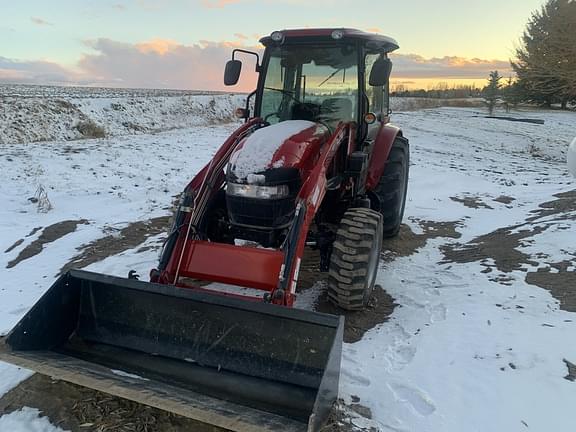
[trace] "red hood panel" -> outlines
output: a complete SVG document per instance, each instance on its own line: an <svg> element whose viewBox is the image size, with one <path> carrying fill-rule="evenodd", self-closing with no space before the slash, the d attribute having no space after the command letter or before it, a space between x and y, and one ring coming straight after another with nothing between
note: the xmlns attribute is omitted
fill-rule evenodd
<svg viewBox="0 0 576 432"><path fill-rule="evenodd" d="M243 140L231 156L229 169L233 172L238 179L246 179L251 175L258 174L273 168L296 168L302 171L308 171L314 166L322 146L327 140L330 134L325 126L308 121L298 120L289 120L262 128Z"/></svg>

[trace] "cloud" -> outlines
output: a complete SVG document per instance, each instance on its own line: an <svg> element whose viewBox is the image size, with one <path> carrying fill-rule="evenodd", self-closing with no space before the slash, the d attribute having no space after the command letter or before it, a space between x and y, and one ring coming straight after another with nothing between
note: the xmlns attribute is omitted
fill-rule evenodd
<svg viewBox="0 0 576 432"><path fill-rule="evenodd" d="M150 53L154 53L162 56L178 47L178 43L174 41L165 39L154 39L149 41L136 44L135 46L140 52L145 54Z"/></svg>
<svg viewBox="0 0 576 432"><path fill-rule="evenodd" d="M55 63L44 61L19 61L0 56L0 81L14 83L28 83L51 84L66 84L78 81L80 77L67 69Z"/></svg>
<svg viewBox="0 0 576 432"><path fill-rule="evenodd" d="M114 4L113 4L110 6L114 9L122 11L126 10L126 6L122 4L118 3Z"/></svg>
<svg viewBox="0 0 576 432"><path fill-rule="evenodd" d="M229 5L238 3L241 1L239 0L202 0L202 4L204 7L211 8L222 8Z"/></svg>
<svg viewBox="0 0 576 432"><path fill-rule="evenodd" d="M252 58L246 59L240 84L236 87L228 88L223 86L223 72L226 61L231 58L231 50L242 45L236 42L220 42L202 41L198 44L184 45L168 40L159 39L135 44L127 43L101 38L86 44L96 52L92 54L86 54L79 60L78 67L83 73L101 82L109 82L115 85L135 87L165 88L249 91L255 88L256 80Z"/></svg>
<svg viewBox="0 0 576 432"><path fill-rule="evenodd" d="M231 51L235 48L260 49L251 46L239 35L235 35L236 40L218 42L203 40L191 45L185 45L169 39L154 39L137 43L128 43L102 38L85 42L87 51L79 60L74 70L55 63L46 61L21 61L0 57L0 81L8 82L54 84L79 84L124 87L166 88L211 90L252 91L256 84L256 75L254 71L254 57L239 54L244 63L240 85L226 88L223 84L223 72L226 61L231 58ZM394 65L393 80L406 82L424 79L435 81L449 81L455 79L485 79L490 71L497 70L504 76L511 72L508 61L458 57L427 58L414 54L393 54L392 59Z"/></svg>
<svg viewBox="0 0 576 432"><path fill-rule="evenodd" d="M33 23L40 26L53 26L53 23L47 21L39 17L32 17L30 18Z"/></svg>
<svg viewBox="0 0 576 432"><path fill-rule="evenodd" d="M489 60L474 58L468 58L453 56L447 56L439 58L425 58L419 55L413 54L392 54L391 58L393 62L393 75L402 78L425 78L448 79L463 79L486 78L490 71L497 70L502 74L500 75L511 73L511 67L509 61L497 60Z"/></svg>

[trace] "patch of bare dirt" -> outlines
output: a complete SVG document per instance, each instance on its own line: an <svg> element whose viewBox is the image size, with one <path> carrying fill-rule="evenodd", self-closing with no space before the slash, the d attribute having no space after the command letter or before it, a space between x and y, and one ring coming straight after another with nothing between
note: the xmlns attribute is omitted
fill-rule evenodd
<svg viewBox="0 0 576 432"><path fill-rule="evenodd" d="M576 190L566 192L554 195L558 199L540 204L538 209L531 211L535 215L525 220L528 222L534 222L542 218L554 215L561 215L561 217L555 220L564 220L573 218L574 217L568 213L576 211Z"/></svg>
<svg viewBox="0 0 576 432"><path fill-rule="evenodd" d="M517 270L521 270L523 264L538 265L538 263L532 260L530 256L516 249L521 245L522 240L530 238L546 230L549 226L537 226L520 230L516 230L525 224L502 228L478 237L465 244L456 243L454 244L447 244L440 247L441 252L445 255L441 263L462 263L481 262L483 266L490 268L493 266L487 262L490 258L494 261L494 265L499 271L507 273Z"/></svg>
<svg viewBox="0 0 576 432"><path fill-rule="evenodd" d="M41 229L42 229L41 225L40 227L37 227L31 230L31 232L27 235L26 236L26 237L30 237L32 236Z"/></svg>
<svg viewBox="0 0 576 432"><path fill-rule="evenodd" d="M148 237L167 232L170 216L163 216L148 220L135 222L105 237L96 240L79 248L79 253L63 266L59 273L63 273L73 268L83 268L89 265L103 260L106 258L136 247L144 242Z"/></svg>
<svg viewBox="0 0 576 432"><path fill-rule="evenodd" d="M532 216L528 217L523 223L508 227L500 228L490 233L478 237L465 244L448 244L440 247L445 258L440 263L463 263L478 262L486 268L481 273L490 273L495 269L503 273L489 279L504 285L511 285L514 279L506 274L520 270L525 271L525 265L538 266L548 257L544 254L526 254L518 249L533 237L547 230L563 220L574 220L576 209L576 190L554 195L556 199L539 205L539 208L531 211ZM575 265L575 260L569 260L559 263L552 263L545 267L533 272L527 272L525 279L527 283L549 290L554 297L559 300L561 309L576 312L576 272L569 269Z"/></svg>
<svg viewBox="0 0 576 432"><path fill-rule="evenodd" d="M483 208L488 209L492 209L494 208L483 202L481 198L477 196L466 195L462 197L449 197L452 201L461 203L466 207L476 209Z"/></svg>
<svg viewBox="0 0 576 432"><path fill-rule="evenodd" d="M379 432L376 428L372 427L368 428L362 428L354 424L351 415L348 413L351 411L360 416L368 419L372 419L372 414L371 409L360 404L360 398L353 396L353 403L350 405L346 405L343 400L338 400L331 412L328 420L325 426L321 430L321 432Z"/></svg>
<svg viewBox="0 0 576 432"><path fill-rule="evenodd" d="M462 236L456 229L462 224L458 221L441 222L413 219L414 222L418 223L423 231L423 233L419 234L414 233L408 225L403 224L397 236L393 238L385 239L383 243L383 249L382 258L386 261L391 261L398 257L408 256L413 254L419 249L423 248L430 239L441 238L452 238L456 239Z"/></svg>
<svg viewBox="0 0 576 432"><path fill-rule="evenodd" d="M493 201L498 202L504 204L510 204L517 199L514 198L509 196L502 195L498 197L493 199Z"/></svg>
<svg viewBox="0 0 576 432"><path fill-rule="evenodd" d="M345 311L334 305L329 301L324 291L315 306L315 311L336 315L342 315L345 317L344 342L349 343L354 343L360 341L365 333L378 325L387 321L397 305L392 297L380 286L376 284L371 298L365 310L359 311Z"/></svg>
<svg viewBox="0 0 576 432"><path fill-rule="evenodd" d="M554 298L559 300L561 309L572 312L576 312L576 272L568 269L576 264L572 261L565 261L551 264L550 267L527 273L525 281L529 284L541 287L550 291ZM552 272L552 268L556 271Z"/></svg>
<svg viewBox="0 0 576 432"><path fill-rule="evenodd" d="M38 239L35 240L21 251L16 258L8 263L6 268L12 268L21 262L38 254L42 251L44 245L55 241L76 230L77 226L80 224L88 224L89 222L84 219L79 220L68 220L59 222L44 228ZM30 235L33 235L34 230Z"/></svg>
<svg viewBox="0 0 576 432"><path fill-rule="evenodd" d="M563 360L566 365L568 369L568 375L564 377L565 379L573 382L576 381L576 365L565 359Z"/></svg>
<svg viewBox="0 0 576 432"><path fill-rule="evenodd" d="M319 282L327 282L328 272L320 272L320 254L318 250L313 250L309 248L305 248L298 277L298 285L299 291L309 289Z"/></svg>
<svg viewBox="0 0 576 432"><path fill-rule="evenodd" d="M36 408L49 418L51 423L65 430L76 432L186 432L192 431L203 432L220 432L225 430L154 408L62 381L52 379L44 375L36 374L0 398L0 416L20 409L25 406Z"/></svg>
<svg viewBox="0 0 576 432"><path fill-rule="evenodd" d="M359 341L366 332L381 323L386 322L393 311L396 305L393 298L389 295L377 284L368 306L364 311L354 312L349 312L339 308L330 303L324 290L315 305L315 311L337 315L343 315L345 318L344 341L348 343L353 343ZM301 266L298 285L299 291L306 290L319 283L325 286L328 273L320 272L320 256L318 251L306 249Z"/></svg>
<svg viewBox="0 0 576 432"><path fill-rule="evenodd" d="M498 283L501 285L510 286L512 286L515 280L514 278L508 275L504 274L500 274L488 279L490 280L490 281Z"/></svg>
<svg viewBox="0 0 576 432"><path fill-rule="evenodd" d="M4 251L4 253L8 253L15 249L17 247L21 245L24 241L24 239L19 239Z"/></svg>

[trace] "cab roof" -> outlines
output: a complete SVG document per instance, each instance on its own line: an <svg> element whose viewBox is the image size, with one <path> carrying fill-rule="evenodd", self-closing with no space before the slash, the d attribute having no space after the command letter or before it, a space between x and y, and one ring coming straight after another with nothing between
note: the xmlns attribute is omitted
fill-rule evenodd
<svg viewBox="0 0 576 432"><path fill-rule="evenodd" d="M310 29L301 29L281 30L273 33L260 39L260 42L265 46L270 46L283 43L292 44L318 42L342 40L343 41L362 41L368 49L380 52L388 53L400 48L395 39L383 35L361 31L356 29L346 28L322 28ZM271 36L276 33L280 33L283 37L280 41L275 41ZM337 31L341 37L336 39L333 35Z"/></svg>

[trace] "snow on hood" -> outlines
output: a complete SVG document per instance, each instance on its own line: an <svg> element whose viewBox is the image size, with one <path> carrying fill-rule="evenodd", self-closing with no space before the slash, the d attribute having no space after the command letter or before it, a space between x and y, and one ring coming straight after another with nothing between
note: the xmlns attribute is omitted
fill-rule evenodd
<svg viewBox="0 0 576 432"><path fill-rule="evenodd" d="M570 145L567 154L567 159L568 169L571 174L575 177L576 177L576 138L575 138Z"/></svg>
<svg viewBox="0 0 576 432"><path fill-rule="evenodd" d="M249 175L258 173L264 171L269 167L276 152L283 143L291 137L300 133L306 129L316 126L315 122L300 120L289 120L266 127L257 130L245 140L242 148L234 153L230 161L234 174L239 178L245 178Z"/></svg>

